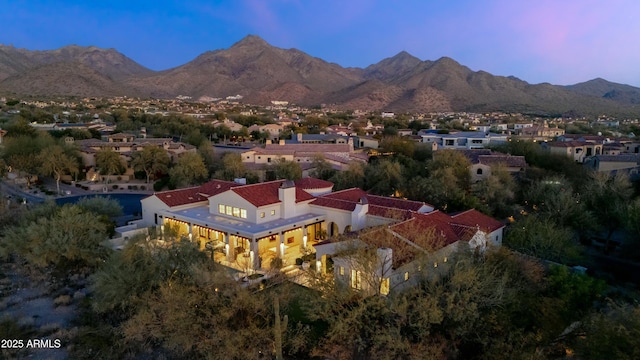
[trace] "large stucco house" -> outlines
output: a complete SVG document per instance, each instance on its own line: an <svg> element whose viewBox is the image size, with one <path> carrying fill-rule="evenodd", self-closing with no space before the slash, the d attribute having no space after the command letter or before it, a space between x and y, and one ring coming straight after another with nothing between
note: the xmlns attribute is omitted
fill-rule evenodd
<svg viewBox="0 0 640 360"><path fill-rule="evenodd" d="M156 193L142 200L142 218L137 227L156 227L162 236L170 231L198 243L202 250L209 249L213 258L224 265L245 271L270 269L274 259L281 259L284 266L295 264L296 259L315 253L317 271L329 274L335 273L339 281L353 268L346 265L335 265L344 259L344 248L354 240L386 255L390 262L393 275L385 276L389 289L401 286L406 280L406 273L414 273L427 254L430 262L443 262L463 241L473 248L484 248L489 245L501 245L503 224L474 210L452 215L448 215L435 210L433 206L423 202L373 195L357 188L335 191L331 182L309 178L293 181L279 180L249 185L215 179L200 186ZM376 230L386 236L391 235L391 242L377 242Z"/></svg>

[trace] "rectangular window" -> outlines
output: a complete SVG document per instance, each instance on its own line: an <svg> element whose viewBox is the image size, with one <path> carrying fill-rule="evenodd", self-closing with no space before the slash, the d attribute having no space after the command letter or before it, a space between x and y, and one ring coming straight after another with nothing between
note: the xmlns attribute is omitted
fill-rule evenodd
<svg viewBox="0 0 640 360"><path fill-rule="evenodd" d="M276 210L271 210L271 216L275 216L276 212Z"/></svg>
<svg viewBox="0 0 640 360"><path fill-rule="evenodd" d="M345 270L344 272L344 267L340 266L339 269L339 275L344 276Z"/></svg>
<svg viewBox="0 0 640 360"><path fill-rule="evenodd" d="M358 289L358 290L362 289L361 274L361 272L356 270L351 270L351 287L354 289Z"/></svg>
<svg viewBox="0 0 640 360"><path fill-rule="evenodd" d="M218 206L218 210L220 214L225 214L225 206L223 204L219 204Z"/></svg>
<svg viewBox="0 0 640 360"><path fill-rule="evenodd" d="M409 279L409 272L405 272L404 277L404 281L408 281Z"/></svg>
<svg viewBox="0 0 640 360"><path fill-rule="evenodd" d="M240 209L236 207L233 207L232 210L232 216L236 217L240 217Z"/></svg>
<svg viewBox="0 0 640 360"><path fill-rule="evenodd" d="M265 216L265 212L261 212L260 214L260 218L264 218Z"/></svg>
<svg viewBox="0 0 640 360"><path fill-rule="evenodd" d="M390 291L390 279L388 278L383 278L381 282L380 289L380 294L384 295L388 295Z"/></svg>
<svg viewBox="0 0 640 360"><path fill-rule="evenodd" d="M247 213L246 209L240 209L240 217L244 219L248 218L247 217Z"/></svg>
<svg viewBox="0 0 640 360"><path fill-rule="evenodd" d="M225 208L226 212L226 215L232 216L232 207L227 205Z"/></svg>

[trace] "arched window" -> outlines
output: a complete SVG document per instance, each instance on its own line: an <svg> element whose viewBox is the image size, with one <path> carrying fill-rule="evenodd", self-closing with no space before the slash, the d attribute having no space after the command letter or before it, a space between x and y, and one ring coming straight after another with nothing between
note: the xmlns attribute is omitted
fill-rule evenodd
<svg viewBox="0 0 640 360"><path fill-rule="evenodd" d="M478 174L476 175L482 175L483 173L483 172L482 168L478 168L476 173Z"/></svg>

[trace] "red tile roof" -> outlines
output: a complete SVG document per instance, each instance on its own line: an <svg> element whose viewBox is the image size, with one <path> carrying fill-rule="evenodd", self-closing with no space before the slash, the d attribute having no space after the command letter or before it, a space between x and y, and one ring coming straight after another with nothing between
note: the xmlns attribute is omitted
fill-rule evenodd
<svg viewBox="0 0 640 360"><path fill-rule="evenodd" d="M285 180L276 180L274 181L248 185L242 185L237 187L233 187L231 190L255 206L259 207L278 203L280 202L278 189ZM300 188L296 187L295 189L296 195L296 202L306 201L315 199L314 197Z"/></svg>
<svg viewBox="0 0 640 360"><path fill-rule="evenodd" d="M280 202L278 190L280 186L285 180L279 180L256 184L244 185L233 182L218 180L212 180L204 184L196 187L166 191L154 194L167 205L171 207L206 201L208 197L216 195L226 191L231 190L257 207L267 205L278 203ZM307 201L313 200L315 198L301 188L296 187L296 202Z"/></svg>
<svg viewBox="0 0 640 360"><path fill-rule="evenodd" d="M199 186L189 188L166 191L156 193L155 196L167 205L171 207L189 204L197 202L206 201L208 197L226 191L237 183L219 180L212 180Z"/></svg>
<svg viewBox="0 0 640 360"><path fill-rule="evenodd" d="M309 177L295 180L295 186L304 189L318 189L331 188L335 185L332 182L314 178Z"/></svg>
<svg viewBox="0 0 640 360"><path fill-rule="evenodd" d="M349 211L353 211L355 208L357 203L355 202L347 201L339 199L334 199L323 196L316 198L316 199L309 204L313 205L337 209Z"/></svg>
<svg viewBox="0 0 640 360"><path fill-rule="evenodd" d="M474 209L471 209L451 216L452 222L462 225L473 227L479 227L481 230L489 233L497 230L505 226L499 221Z"/></svg>
<svg viewBox="0 0 640 360"><path fill-rule="evenodd" d="M432 207L432 206L423 202L374 195L370 195L363 190L358 188L353 188L331 193L323 196L329 198L355 202L359 201L363 196L367 199L370 205L374 205L391 209L414 211L418 211L425 205Z"/></svg>
<svg viewBox="0 0 640 360"><path fill-rule="evenodd" d="M368 212L369 216L370 215L378 216L390 219L402 220L406 220L412 218L412 213L410 210L396 209L392 208L373 205L370 202Z"/></svg>

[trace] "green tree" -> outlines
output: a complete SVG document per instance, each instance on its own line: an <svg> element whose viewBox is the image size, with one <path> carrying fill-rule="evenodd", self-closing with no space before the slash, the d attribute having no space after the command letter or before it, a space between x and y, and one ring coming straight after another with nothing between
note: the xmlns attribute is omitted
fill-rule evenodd
<svg viewBox="0 0 640 360"><path fill-rule="evenodd" d="M167 171L170 159L166 151L162 148L154 146L145 146L142 151L135 152L130 165L137 171L144 171L146 176L146 182L149 183L151 175L161 172L163 173Z"/></svg>
<svg viewBox="0 0 640 360"><path fill-rule="evenodd" d="M70 174L74 175L78 173L79 169L76 157L67 155L62 147L56 144L55 146L43 149L39 155L39 159L38 162L42 164L40 169L43 174L48 175L53 175L56 181L57 194L60 194L60 181L62 176L66 174Z"/></svg>
<svg viewBox="0 0 640 360"><path fill-rule="evenodd" d="M480 181L472 185L472 191L476 197L478 197L489 210L491 215L499 218L503 218L512 215L514 211L514 205L516 185L511 175L505 167L500 165L491 166L491 175Z"/></svg>
<svg viewBox="0 0 640 360"><path fill-rule="evenodd" d="M573 239L571 231L567 228L556 225L553 220L533 215L529 215L513 223L508 229L505 236L504 244L511 249L542 259L568 264L574 263L581 258L581 250L579 246Z"/></svg>
<svg viewBox="0 0 640 360"><path fill-rule="evenodd" d="M39 133L34 137L23 135L15 137L9 137L5 139L2 155L5 160L7 165L14 171L18 170L23 172L27 181L27 186L29 188L35 176L40 172L41 164L39 155L44 149L54 145L54 140L48 133Z"/></svg>
<svg viewBox="0 0 640 360"><path fill-rule="evenodd" d="M580 330L584 331L581 335L574 338L572 343L575 346L576 354L579 358L590 359L615 359L628 360L640 358L640 307L637 305L611 303L599 312L593 314L587 318Z"/></svg>
<svg viewBox="0 0 640 360"><path fill-rule="evenodd" d="M198 147L197 152L201 155L209 173L209 175L214 175L215 173L221 165L220 159L216 157L213 145L210 141L206 140Z"/></svg>
<svg viewBox="0 0 640 360"><path fill-rule="evenodd" d="M291 161L285 159L279 158L268 167L268 171L272 171L276 179L296 180L302 178L302 169L298 163Z"/></svg>
<svg viewBox="0 0 640 360"><path fill-rule="evenodd" d="M84 197L77 201L75 205L85 211L91 212L99 216L105 216L110 219L124 215L123 214L123 208L118 201L110 197L96 196L91 197Z"/></svg>
<svg viewBox="0 0 640 360"><path fill-rule="evenodd" d="M360 188L364 188L365 170L368 165L358 162L353 162L348 165L347 169L344 169L335 173L335 175L329 180L334 183L335 190L339 190L356 187Z"/></svg>
<svg viewBox="0 0 640 360"><path fill-rule="evenodd" d="M44 267L51 265L63 269L91 267L95 268L106 258L110 250L101 244L107 239L107 227L105 223L100 221L95 221L95 214L83 210L79 207L72 205L66 205L56 210L50 217L40 217L34 220L25 221L18 226L6 230L4 242L0 246L0 255L7 256L11 254L16 254L35 266Z"/></svg>
<svg viewBox="0 0 640 360"><path fill-rule="evenodd" d="M199 183L207 179L208 175L208 171L202 158L197 152L188 152L181 155L176 162L176 163L169 171L169 175L174 185L178 187L192 185Z"/></svg>
<svg viewBox="0 0 640 360"><path fill-rule="evenodd" d="M240 154L228 152L222 156L222 168L216 172L215 177L226 180L231 180L245 176L247 171Z"/></svg>
<svg viewBox="0 0 640 360"><path fill-rule="evenodd" d="M365 170L365 188L374 194L388 196L395 196L397 191L403 188L404 180L402 169L402 166L397 162L384 159L372 165L370 164Z"/></svg>
<svg viewBox="0 0 640 360"><path fill-rule="evenodd" d="M333 176L334 176L336 172L333 168L331 164L325 158L322 154L316 154L313 158L311 165L312 171L310 172L310 176L316 178L324 180L329 180Z"/></svg>
<svg viewBox="0 0 640 360"><path fill-rule="evenodd" d="M106 183L109 183L111 175L120 174L124 171L125 167L124 161L121 157L120 154L110 148L105 148L96 152L95 156L96 162L96 166L100 173L106 175Z"/></svg>
<svg viewBox="0 0 640 360"><path fill-rule="evenodd" d="M609 241L614 232L622 227L627 213L629 201L633 193L633 190L627 175L620 173L614 176L610 176L605 173L600 173L594 172L585 190L587 206L599 215L596 218L601 228L607 231L606 239Z"/></svg>

